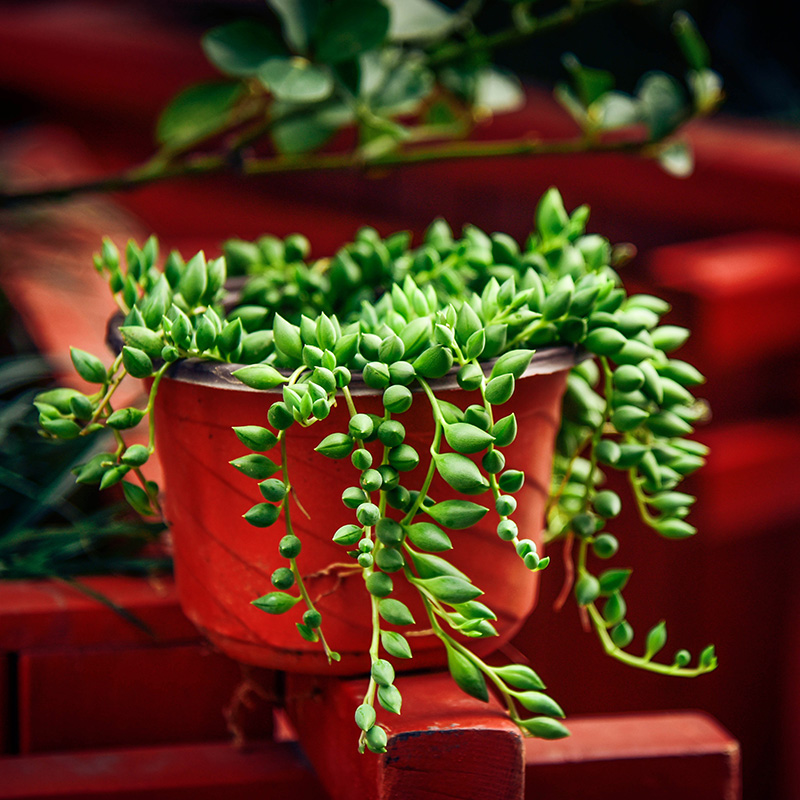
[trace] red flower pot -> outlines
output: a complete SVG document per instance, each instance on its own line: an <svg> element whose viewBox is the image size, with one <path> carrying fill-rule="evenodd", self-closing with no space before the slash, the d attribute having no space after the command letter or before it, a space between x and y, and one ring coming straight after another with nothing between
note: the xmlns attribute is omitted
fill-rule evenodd
<svg viewBox="0 0 800 800"><path fill-rule="evenodd" d="M232 426L266 424L267 409L277 394L249 389L229 376L235 366L188 361L175 366L161 384L155 410L158 449L164 471L165 511L173 533L175 566L181 604L189 617L226 655L250 664L303 673L353 674L369 669L370 609L360 572L345 574L355 562L331 538L338 527L355 521L355 513L341 503L342 490L357 483L358 474L348 459L330 460L313 449L329 433L346 430L349 414L342 400L327 419L306 429L296 424L288 432L287 444L289 477L308 518L293 503L292 522L304 545L297 562L323 619L323 629L330 646L341 654L341 661L329 666L320 645L304 641L295 629L303 610L301 605L281 616L268 615L251 604L252 600L272 590L271 571L289 563L279 555L277 545L284 532L282 516L270 529L256 529L241 517L260 497L256 483L227 464L247 452L232 431ZM527 476L514 517L523 536L539 542L549 485L554 439L559 427L560 403L573 353L564 347L537 353L510 401L501 408L503 415L514 411L520 428L516 441L504 449L508 467L525 470ZM450 533L454 548L447 556L486 593L482 599L497 613L499 637L472 641L478 652L489 652L509 640L535 606L538 576L525 568L511 545L496 536L497 517L492 509L478 526ZM413 471L401 475L407 489L420 488L427 470L434 423L425 394L415 391L412 408L400 417L407 430L406 441L419 451L422 463ZM433 634L425 634L427 619L414 589L397 577L394 596L408 604L419 624L410 636L414 668L444 663L444 649ZM463 408L480 399L459 389L453 376L434 382L436 395ZM354 380L351 388L358 411L383 414L380 394ZM437 475L429 489L438 502L456 495Z"/></svg>

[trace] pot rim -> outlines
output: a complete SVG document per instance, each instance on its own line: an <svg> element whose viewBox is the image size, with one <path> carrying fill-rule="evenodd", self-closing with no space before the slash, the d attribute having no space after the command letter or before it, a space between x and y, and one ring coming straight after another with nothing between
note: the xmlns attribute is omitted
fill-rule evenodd
<svg viewBox="0 0 800 800"><path fill-rule="evenodd" d="M261 390L246 386L234 376L232 372L248 365L237 363L210 361L198 358L176 360L163 376L179 382L235 391L281 395L282 387ZM577 346L562 345L547 347L535 351L530 363L521 377L550 374L570 369L592 355ZM118 311L107 322L106 343L115 354L121 351L123 342L119 329L125 317ZM361 372L353 372L349 388L353 396L379 394L383 391L365 385ZM457 378L458 367L454 365L444 377L430 380L431 387L441 390L459 389ZM497 358L480 363L486 373L490 372ZM288 377L292 370L278 369ZM422 390L417 386L412 391Z"/></svg>

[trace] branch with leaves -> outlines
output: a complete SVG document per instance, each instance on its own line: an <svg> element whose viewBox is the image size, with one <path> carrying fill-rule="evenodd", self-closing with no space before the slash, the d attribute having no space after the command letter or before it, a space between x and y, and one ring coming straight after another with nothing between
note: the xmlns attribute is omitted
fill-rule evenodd
<svg viewBox="0 0 800 800"><path fill-rule="evenodd" d="M556 87L555 96L578 123L577 137L546 142L529 136L510 141L478 142L467 139L478 123L488 116L521 107L526 99L517 77L490 64L491 55L504 47L519 45L627 0L598 0L570 4L540 15L528 1L509 4L509 26L491 34L480 33L473 18L481 3L468 2L454 12L428 0L334 0L297 3L269 0L274 20L229 22L205 34L202 48L224 79L189 87L174 98L161 115L156 131L160 149L146 162L111 176L59 186L0 191L0 209L91 192L118 191L176 177L230 171L249 176L303 171L384 168L446 160L602 152L625 152L655 158L672 174L685 175L692 171L691 155L686 145L673 137L691 119L712 113L722 101L721 80L709 67L709 53L689 16L679 11L672 29L689 66L684 84L662 72L645 75L633 96L616 91L611 73L582 66L574 55L563 57L570 82ZM320 150L345 129L356 131L353 146ZM608 134L627 130L623 139Z"/></svg>

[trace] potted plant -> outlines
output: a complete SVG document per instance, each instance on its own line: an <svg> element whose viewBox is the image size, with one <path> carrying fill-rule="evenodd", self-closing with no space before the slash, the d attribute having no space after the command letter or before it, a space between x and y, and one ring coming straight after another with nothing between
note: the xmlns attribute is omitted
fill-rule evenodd
<svg viewBox="0 0 800 800"><path fill-rule="evenodd" d="M68 439L111 429L117 447L86 462L77 472L78 482L121 487L130 503L145 516L161 513L159 490L141 471L159 444L165 471L165 516L174 529L177 578L186 612L224 651L246 662L310 672L326 668L318 652L340 673L370 673L356 718L362 748L382 752L386 737L375 706L399 714L402 700L394 675L398 665L446 663L458 686L477 698L488 699L487 684L500 693L513 720L528 734L553 739L567 734L560 709L532 668L485 661L495 642L507 640L534 605L536 579L548 563L539 538L574 540L574 597L610 655L634 666L670 675L697 676L717 666L712 646L693 659L685 649L655 662L667 639L663 621L647 632L643 653L634 654L623 594L629 571L601 566L619 547L612 528L622 499L603 485L605 471L624 470L643 521L668 539L690 537L696 530L685 518L693 501L678 485L702 464L706 448L687 437L705 410L690 392L703 378L692 366L671 356L689 331L659 322L669 306L655 296L627 295L614 268L624 256L600 236L585 234L588 208L567 213L557 190L549 189L536 208L535 229L524 244L468 226L457 239L443 220L434 221L416 248L404 232L384 239L367 227L330 258L309 260L308 241L301 235L228 243L225 257L207 261L201 252L186 262L174 251L159 268L157 240L128 245L124 259L108 239L94 262L121 307L108 335L118 352L109 368L96 356L73 349L72 360L80 376L99 387L93 394L63 388L37 396L43 434ZM115 408L114 393L125 375L151 382L145 408ZM149 444L126 445L123 431L146 420ZM227 263L246 275L233 293L226 290ZM553 484L547 493L554 444ZM444 645L438 657L430 642Z"/></svg>

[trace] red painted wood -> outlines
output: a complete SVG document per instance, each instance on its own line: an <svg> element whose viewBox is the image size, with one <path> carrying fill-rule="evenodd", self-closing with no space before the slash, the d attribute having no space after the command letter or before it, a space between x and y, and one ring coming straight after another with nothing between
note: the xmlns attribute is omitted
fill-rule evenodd
<svg viewBox="0 0 800 800"><path fill-rule="evenodd" d="M9 661L8 656L4 654L0 654L0 755L7 753L10 747L15 721L11 716L11 704L12 688L10 683L9 666Z"/></svg>
<svg viewBox="0 0 800 800"><path fill-rule="evenodd" d="M19 736L21 753L204 741L230 738L225 711L233 701L238 688L248 676L256 691L248 692L245 699L251 707L238 706L237 723L245 736L270 736L272 727L272 701L275 696L273 674L262 670L245 675L240 666L202 644L100 647L23 652L19 658Z"/></svg>
<svg viewBox="0 0 800 800"><path fill-rule="evenodd" d="M148 580L133 577L99 576L82 578L82 582L126 609L151 628L156 640L98 601L65 584L44 580L0 581L0 651L16 651L34 648L80 647L101 644L129 644L150 645L156 642L198 641L197 631L180 611L173 579L165 576Z"/></svg>
<svg viewBox="0 0 800 800"><path fill-rule="evenodd" d="M738 742L711 717L695 712L674 712L662 714L642 714L569 719L568 724L572 734L569 738L551 742L533 739L526 740L526 799L531 800L561 800L568 797L590 797L594 800L616 800L629 797L646 797L650 800L737 800L741 795L740 749Z"/></svg>
<svg viewBox="0 0 800 800"><path fill-rule="evenodd" d="M692 513L692 522L698 526L704 547L709 548L719 545L734 546L737 541L760 540L780 525L793 526L800 518L800 493L796 490L800 482L800 419L779 422L767 420L712 426L698 437L711 448L706 467L690 480L690 490L698 495L697 510Z"/></svg>
<svg viewBox="0 0 800 800"><path fill-rule="evenodd" d="M261 742L239 751L226 743L163 746L4 758L0 760L0 795L7 800L59 800L92 798L96 800L201 800L264 800L290 797L294 800L325 800L326 795L294 745Z"/></svg>
<svg viewBox="0 0 800 800"><path fill-rule="evenodd" d="M403 709L400 718L379 710L379 721L387 727L388 738L387 753L381 756L357 751L358 730L353 720L353 714L367 686L367 678L346 680L287 675L286 707L304 749L324 786L334 800L392 800L452 797L461 800L521 800L523 793L523 742L518 730L504 715L499 703L493 698L487 705L460 692L446 672L425 675L400 676L395 684L403 696Z"/></svg>
<svg viewBox="0 0 800 800"><path fill-rule="evenodd" d="M352 675L369 668L367 653L371 631L369 608L363 604L362 573L330 573L329 566L347 561L342 548L330 541L338 526L353 522L355 513L341 504L341 493L357 476L348 460L330 460L312 450L329 432L347 430L348 410L341 402L326 420L308 428L292 428L287 439L290 478L309 516L308 520L295 505L292 519L305 548L298 561L312 596L318 598L325 634L331 646L342 654L342 660L329 666L318 644L302 641L294 627L302 615L300 607L276 618L250 605L250 601L271 590L270 573L287 562L277 552L277 543L285 531L283 517L267 531L258 531L240 518L260 497L254 483L226 463L245 452L229 426L264 423L267 405L275 395L239 388L211 388L167 378L162 382L156 406L157 443L165 474L165 509L173 532L176 575L185 613L226 653L244 662L294 671ZM540 529L565 377L565 371L522 378L513 397L503 408L503 413L516 413L520 435L505 451L509 468L525 469L528 481L518 496L518 524L532 539ZM525 569L513 548L496 536L496 518L491 515L469 531L459 531L452 561L486 592L485 599L498 615L499 639L486 640L483 647L497 648L517 630L535 602L538 575ZM418 393L413 410L401 418L407 430L406 441L420 453L420 466L404 476L404 486L421 487L429 459L428 451L433 432L432 413L422 393ZM414 638L415 668L442 662L443 654L434 637ZM398 581L396 595L415 609L419 622L426 618L415 591ZM380 395L372 393L354 398L359 411L381 413ZM440 398L465 406L477 399L456 389L440 392ZM441 501L454 493L437 474L430 493Z"/></svg>

